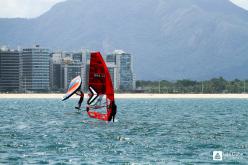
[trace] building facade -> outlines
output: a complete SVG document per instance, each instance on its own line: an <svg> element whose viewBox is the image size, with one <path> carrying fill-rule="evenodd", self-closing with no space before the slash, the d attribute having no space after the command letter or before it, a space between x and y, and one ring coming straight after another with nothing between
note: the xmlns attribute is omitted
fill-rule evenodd
<svg viewBox="0 0 248 165"><path fill-rule="evenodd" d="M82 78L82 82L84 82L83 87L83 88L86 92L88 89L89 74L90 60L90 50L86 50L88 49L84 50L83 50L82 54L82 58L84 66L82 76L83 74Z"/></svg>
<svg viewBox="0 0 248 165"><path fill-rule="evenodd" d="M82 62L81 62L77 60L73 60L73 57L69 58L71 57L68 57L64 58L64 61L62 67L64 71L64 88L67 89L72 79L73 79L79 75L82 77L82 74L83 66ZM82 82L83 84L85 83L83 82Z"/></svg>
<svg viewBox="0 0 248 165"><path fill-rule="evenodd" d="M49 49L44 48L40 48L39 45L34 46L36 47L31 48L27 48L23 49L22 54L22 68L23 72L22 79L22 87L24 91L48 91L50 86L49 85L49 71L50 53Z"/></svg>
<svg viewBox="0 0 248 165"><path fill-rule="evenodd" d="M18 92L20 88L20 78L22 73L21 66L21 51L15 50L10 50L7 48L3 48L1 49L0 50L0 91L3 92L7 92L11 91L11 92L15 91Z"/></svg>
<svg viewBox="0 0 248 165"><path fill-rule="evenodd" d="M111 78L113 86L114 89L117 90L118 90L117 79L118 75L117 77L117 67L115 63L113 62L107 62L106 64L108 68Z"/></svg>
<svg viewBox="0 0 248 165"><path fill-rule="evenodd" d="M51 90L56 91L64 91L64 70L62 66L63 54L64 53L58 52L54 52L56 53L52 53L50 59L50 86Z"/></svg>
<svg viewBox="0 0 248 165"><path fill-rule="evenodd" d="M132 55L124 52L125 51L119 50L115 50L113 53L106 56L106 60L109 65L113 67L108 70L113 70L110 72L117 72L115 73L111 73L112 80L114 85L117 90L124 91L131 91L135 89L135 76L133 70L133 62ZM114 67L115 69L112 68Z"/></svg>
<svg viewBox="0 0 248 165"><path fill-rule="evenodd" d="M82 77L82 87L86 92L88 89L88 82L90 59L90 50L85 50L76 53L72 52L60 52L50 53L49 49L39 47L37 44L34 48L25 48L21 50L10 50L6 48L0 50L0 91L13 92L11 91L32 92L44 92L52 90L55 91L63 92L67 90L71 80L79 75ZM112 54L107 55L105 60L110 73L114 89L121 91L131 91L135 89L135 76L133 72L133 62L132 55L116 49Z"/></svg>
<svg viewBox="0 0 248 165"><path fill-rule="evenodd" d="M83 87L85 83L84 81L85 73L86 66L82 57L82 52L75 53L69 52L56 52L58 53L53 53L51 56L51 60L50 79L50 83L51 87L53 90L66 91L72 79L79 75L82 77L82 83Z"/></svg>

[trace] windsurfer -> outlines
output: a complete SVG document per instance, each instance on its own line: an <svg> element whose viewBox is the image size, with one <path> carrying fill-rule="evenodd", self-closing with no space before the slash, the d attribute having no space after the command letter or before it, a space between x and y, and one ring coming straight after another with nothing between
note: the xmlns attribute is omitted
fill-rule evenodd
<svg viewBox="0 0 248 165"><path fill-rule="evenodd" d="M113 123L114 121L117 110L117 107L115 103L115 101L112 101L110 105L110 108L113 110L109 113L111 113L108 119L108 121L111 121L113 118Z"/></svg>
<svg viewBox="0 0 248 165"><path fill-rule="evenodd" d="M115 118L117 108L114 101L114 90L109 71L106 64L101 55L100 52L92 52L90 58L89 76L88 80L89 92L89 98L87 102L86 110L88 114L89 117L94 118L99 120L110 121ZM102 111L105 110L105 112L99 112Z"/></svg>
<svg viewBox="0 0 248 165"><path fill-rule="evenodd" d="M79 90L75 93L80 96L80 98L78 102L78 106L77 106L74 108L79 110L78 111L80 110L82 102L83 102L84 98L84 94L82 90L80 90L80 87Z"/></svg>
<svg viewBox="0 0 248 165"><path fill-rule="evenodd" d="M75 107L78 111L79 112L83 101L84 99L84 95L83 91L82 80L80 76L75 77L71 82L70 81L69 87L67 92L63 98L62 101L64 101L68 99L74 94L79 95L80 97L79 102L78 100L78 105Z"/></svg>

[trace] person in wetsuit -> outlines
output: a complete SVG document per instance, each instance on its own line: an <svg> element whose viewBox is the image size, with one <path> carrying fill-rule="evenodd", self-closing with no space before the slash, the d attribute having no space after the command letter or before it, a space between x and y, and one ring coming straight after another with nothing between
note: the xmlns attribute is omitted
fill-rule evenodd
<svg viewBox="0 0 248 165"><path fill-rule="evenodd" d="M112 106L112 110L108 120L109 122L110 120L111 122L112 118L114 123L115 116L117 112L117 107L115 103L115 101L112 101L110 105L111 108Z"/></svg>
<svg viewBox="0 0 248 165"><path fill-rule="evenodd" d="M77 109L79 111L81 107L82 103L84 99L84 95L83 91L79 88L79 90L75 93L80 96L80 98L78 102L78 105L74 108Z"/></svg>

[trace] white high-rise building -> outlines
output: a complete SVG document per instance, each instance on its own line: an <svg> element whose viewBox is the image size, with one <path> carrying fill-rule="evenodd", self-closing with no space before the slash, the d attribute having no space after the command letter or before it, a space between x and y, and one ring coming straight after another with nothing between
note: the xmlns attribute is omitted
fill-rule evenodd
<svg viewBox="0 0 248 165"><path fill-rule="evenodd" d="M82 51L82 62L84 65L84 67L82 69L82 80L83 84L82 89L86 90L87 92L88 88L87 90L88 86L88 79L89 73L90 57L90 50L86 49Z"/></svg>
<svg viewBox="0 0 248 165"><path fill-rule="evenodd" d="M42 48L38 45L37 45L32 48L27 48L23 49L22 56L22 60L23 74L22 78L24 91L28 90L29 91L48 91L49 89L49 71L50 53L49 49L43 48Z"/></svg>
<svg viewBox="0 0 248 165"><path fill-rule="evenodd" d="M118 90L125 91L131 91L135 89L135 76L133 70L133 62L132 55L121 50L116 50L111 54L107 55L106 59L107 63L111 64L112 66L115 65L116 71L116 73L110 75L114 75L117 77L112 77L113 84L115 84L115 88Z"/></svg>
<svg viewBox="0 0 248 165"><path fill-rule="evenodd" d="M114 89L117 90L118 90L118 86L117 81L118 83L117 78L118 77L117 74L118 74L117 71L117 67L115 63L113 62L107 62L106 64L108 68L111 78L113 86Z"/></svg>

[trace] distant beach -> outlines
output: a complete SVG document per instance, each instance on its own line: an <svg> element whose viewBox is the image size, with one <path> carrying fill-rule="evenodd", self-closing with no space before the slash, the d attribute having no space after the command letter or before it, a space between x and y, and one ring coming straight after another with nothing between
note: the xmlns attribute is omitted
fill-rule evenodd
<svg viewBox="0 0 248 165"><path fill-rule="evenodd" d="M139 94L141 93L137 94L129 93L131 94L115 94L115 98L120 99L248 99L248 94ZM12 98L23 99L62 99L62 98L64 94L0 94L0 99L8 99ZM79 97L75 95L71 97L73 98L77 98ZM86 98L89 95L85 95Z"/></svg>

